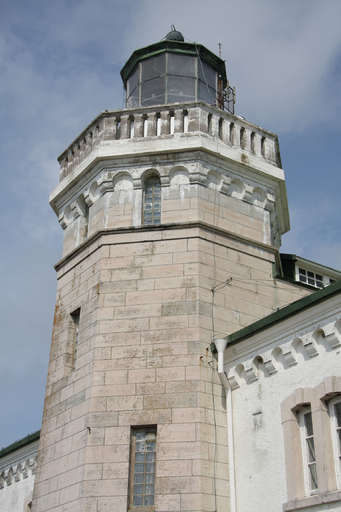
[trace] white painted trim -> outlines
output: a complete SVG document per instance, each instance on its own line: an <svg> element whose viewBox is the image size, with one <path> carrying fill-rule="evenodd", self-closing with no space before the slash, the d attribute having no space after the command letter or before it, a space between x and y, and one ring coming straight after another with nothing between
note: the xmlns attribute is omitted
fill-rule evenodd
<svg viewBox="0 0 341 512"><path fill-rule="evenodd" d="M341 403L341 397L337 396L331 400L328 405L329 407L330 422L332 442L334 455L335 472L337 484L337 488L340 489L341 487L341 447L339 447L339 441L337 435L337 424L334 405L337 403Z"/></svg>
<svg viewBox="0 0 341 512"><path fill-rule="evenodd" d="M306 497L318 493L318 486L316 489L312 489L310 484L309 465L307 449L307 438L305 428L304 417L307 413L311 413L311 421L313 421L313 417L310 404L309 406L304 407L298 411L298 419L300 431L302 451L303 464L304 484ZM313 432L312 437L314 441L315 453L315 469L316 467L316 452L314 432L314 427L312 424ZM318 479L317 482L318 485Z"/></svg>

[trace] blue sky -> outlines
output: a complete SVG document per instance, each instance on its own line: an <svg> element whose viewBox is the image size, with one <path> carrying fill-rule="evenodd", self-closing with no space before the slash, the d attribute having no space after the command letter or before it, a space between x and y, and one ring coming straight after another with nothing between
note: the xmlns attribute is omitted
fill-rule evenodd
<svg viewBox="0 0 341 512"><path fill-rule="evenodd" d="M2 207L0 221L1 243L1 342L2 346L0 362L1 398L0 447L40 428L56 287L53 265L61 255L62 231L48 203L48 195L57 183L58 173L57 157L73 139L100 111L123 107L123 94L119 71L133 50L161 39L174 23L187 40L199 42L216 52L220 40L231 83L237 87L237 112L252 121L279 134L283 165L286 172L292 231L283 237L282 252L294 252L330 266L341 267L341 230L339 200L341 185L340 153L341 81L341 2L337 0L316 1L312 0L211 0L174 0L170 2L150 0L60 0L53 2L42 0L0 0L0 91Z"/></svg>

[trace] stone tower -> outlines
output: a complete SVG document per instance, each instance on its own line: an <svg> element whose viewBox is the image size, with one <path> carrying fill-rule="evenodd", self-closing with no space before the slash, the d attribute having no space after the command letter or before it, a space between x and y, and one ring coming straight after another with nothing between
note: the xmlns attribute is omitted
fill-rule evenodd
<svg viewBox="0 0 341 512"><path fill-rule="evenodd" d="M225 512L229 510L228 445L224 404L210 345L214 337L228 334L307 292L280 279L279 247L281 234L289 229L285 183L276 135L234 115L224 61L201 45L185 42L181 34L173 29L162 41L134 52L121 71L126 93L126 109L102 112L71 144L60 157L60 182L49 199L64 231L63 257L56 265L58 284L33 512L168 512Z"/></svg>

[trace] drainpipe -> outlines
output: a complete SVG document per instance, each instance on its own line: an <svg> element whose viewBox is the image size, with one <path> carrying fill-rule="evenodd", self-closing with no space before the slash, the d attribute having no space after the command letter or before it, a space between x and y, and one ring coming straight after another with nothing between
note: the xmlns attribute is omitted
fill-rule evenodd
<svg viewBox="0 0 341 512"><path fill-rule="evenodd" d="M230 491L230 512L236 512L236 500L235 477L234 448L233 418L232 390L224 370L224 354L227 344L227 339L222 338L220 339L215 339L214 343L216 347L218 355L218 374L225 391L226 403L227 427L229 443L228 450L229 473Z"/></svg>

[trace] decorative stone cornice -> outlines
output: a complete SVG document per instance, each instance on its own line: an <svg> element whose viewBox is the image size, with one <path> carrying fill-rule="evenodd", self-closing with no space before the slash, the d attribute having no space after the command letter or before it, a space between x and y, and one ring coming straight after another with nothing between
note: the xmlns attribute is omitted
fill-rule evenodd
<svg viewBox="0 0 341 512"><path fill-rule="evenodd" d="M147 165L133 166L131 168L122 170L111 167L103 167L82 187L77 187L67 203L63 205L54 204L61 227L64 229L78 217L86 214L84 205L89 207L106 193L131 189L136 190L142 189L145 176L151 173L159 174L162 188L195 185L213 189L225 196L229 196L272 212L275 206L275 191L252 181L246 177L242 177L232 171L217 167L212 168L207 162L199 165L192 165L188 162L188 165L179 165L161 164L151 168ZM277 221L274 217L273 222Z"/></svg>
<svg viewBox="0 0 341 512"><path fill-rule="evenodd" d="M17 463L13 463L8 465L5 469L0 470L0 490L4 488L29 477L35 474L36 469L37 465L37 454L33 454Z"/></svg>
<svg viewBox="0 0 341 512"><path fill-rule="evenodd" d="M249 385L258 380L262 375L269 377L276 373L287 369L304 361L320 356L323 351L332 351L341 346L341 318L335 318L335 319L303 331L296 335L292 335L289 339L279 340L270 350L266 347L260 348L257 352L253 351L252 355L238 358L231 364L226 364L225 372L232 388L235 389L243 385Z"/></svg>

